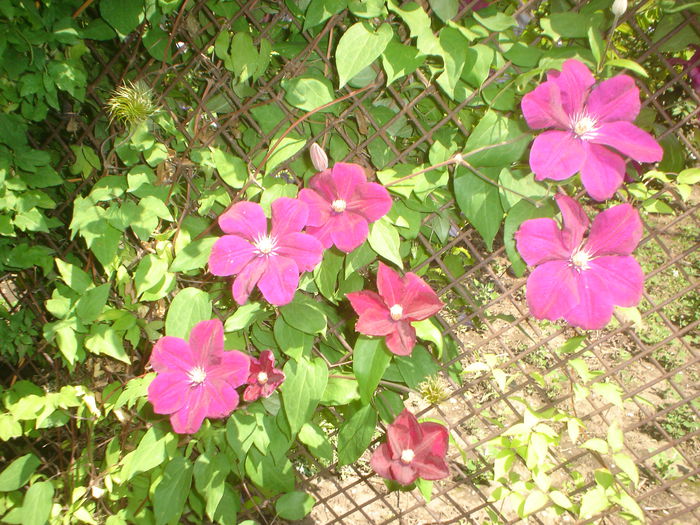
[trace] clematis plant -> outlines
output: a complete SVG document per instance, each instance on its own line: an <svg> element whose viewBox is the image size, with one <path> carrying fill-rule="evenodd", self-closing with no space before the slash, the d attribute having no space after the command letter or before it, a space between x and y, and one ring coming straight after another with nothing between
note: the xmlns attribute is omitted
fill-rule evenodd
<svg viewBox="0 0 700 525"><path fill-rule="evenodd" d="M416 481L419 477L426 480L438 480L449 476L449 469L445 459L448 446L449 433L444 425L433 422L420 423L412 413L405 408L387 428L387 440L378 447L371 456L370 463L372 469L384 478L395 481L402 485L409 485Z"/></svg>
<svg viewBox="0 0 700 525"><path fill-rule="evenodd" d="M219 217L219 225L226 234L213 245L209 260L209 269L212 274L219 276L237 275L232 286L233 297L238 304L244 304L256 285L266 300L275 306L290 303L298 286L300 273L312 270L322 260L323 246L315 237L301 231L307 223L308 209L305 203L296 199L282 197L273 201L271 227L268 233L267 219L260 204L245 201L237 203Z"/></svg>
<svg viewBox="0 0 700 525"><path fill-rule="evenodd" d="M368 182L362 166L346 163L338 163L330 170L326 170L312 177L309 182L310 188L301 189L298 197L309 206L309 218L307 232L319 239L326 249L334 245L343 252L349 253L362 244L369 235L369 223L375 222L388 213L392 205L392 201L387 190L379 184Z"/></svg>
<svg viewBox="0 0 700 525"><path fill-rule="evenodd" d="M243 393L243 397L246 402L252 402L261 397L268 398L274 391L285 379L285 375L280 369L274 368L274 354L269 350L263 350L258 359L254 358L251 359L250 372L247 382L248 385Z"/></svg>
<svg viewBox="0 0 700 525"><path fill-rule="evenodd" d="M562 214L563 224L562 228L551 218L541 218L526 220L515 234L517 249L528 265L535 266L527 281L526 297L531 312L536 318L554 320L562 317L571 324L586 329L601 329L610 321L615 305L629 307L637 305L642 296L644 275L639 264L631 255L642 237L642 224L637 210L628 204L616 205L598 214L593 221L588 238L583 237L589 226L589 220L580 204L568 196L558 194L555 198Z"/></svg>
<svg viewBox="0 0 700 525"><path fill-rule="evenodd" d="M223 325L219 319L199 322L191 330L189 342L179 337L167 336L157 340L149 362L157 374L148 388L148 397L156 414L170 414L170 420L174 431L181 434L192 434L198 431L205 417L220 418L227 416L238 406L239 398L236 388L246 383L249 376L250 356L238 351L224 351Z"/></svg>
<svg viewBox="0 0 700 525"><path fill-rule="evenodd" d="M355 329L361 333L374 336L385 336L386 345L391 352L398 355L410 355L416 343L416 331L411 322L427 319L439 311L444 305L433 290L416 274L409 272L403 278L387 266L380 262L377 277L378 293L366 290L346 294L353 308L359 316Z"/></svg>
<svg viewBox="0 0 700 525"><path fill-rule="evenodd" d="M662 148L652 136L632 123L640 111L639 90L629 75L619 75L596 84L594 77L584 64L574 59L564 62L562 72L548 72L548 80L523 97L521 105L524 116L529 126L534 129L550 129L536 137L531 149L529 161L537 180L547 179L564 180L580 171L582 184L592 198L600 201L610 198L621 185L625 174L625 162L618 152L639 162L659 162L664 154Z"/></svg>

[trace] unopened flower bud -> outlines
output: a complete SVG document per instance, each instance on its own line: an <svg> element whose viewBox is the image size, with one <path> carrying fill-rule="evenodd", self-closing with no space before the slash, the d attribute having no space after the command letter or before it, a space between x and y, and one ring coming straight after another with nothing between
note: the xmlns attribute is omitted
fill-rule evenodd
<svg viewBox="0 0 700 525"><path fill-rule="evenodd" d="M312 163L316 170L321 171L325 171L328 167L328 158L325 152L317 143L313 143L310 148L310 155Z"/></svg>
<svg viewBox="0 0 700 525"><path fill-rule="evenodd" d="M627 0L614 0L613 4L611 9L613 14L618 17L625 13L628 4Z"/></svg>

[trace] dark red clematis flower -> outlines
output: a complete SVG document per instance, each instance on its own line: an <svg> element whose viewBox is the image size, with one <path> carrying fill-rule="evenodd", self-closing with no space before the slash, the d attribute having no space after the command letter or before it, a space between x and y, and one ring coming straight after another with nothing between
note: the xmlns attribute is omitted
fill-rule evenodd
<svg viewBox="0 0 700 525"><path fill-rule="evenodd" d="M387 441L379 446L374 452L369 463L374 471L384 478L396 481L402 485L410 485L419 477L426 480L438 480L449 476L449 470L445 458L448 446L449 437L447 428L439 423L429 422L420 423L412 413L406 409L387 427Z"/></svg>
<svg viewBox="0 0 700 525"><path fill-rule="evenodd" d="M274 367L274 354L269 350L263 350L258 359L251 358L250 370L250 374L247 381L248 385L243 394L243 399L247 402L252 402L261 397L269 397L273 392L285 379L284 373L280 370Z"/></svg>
<svg viewBox="0 0 700 525"><path fill-rule="evenodd" d="M378 293L366 290L345 294L360 317L356 324L356 330L361 333L374 336L385 336L386 345L391 352L398 355L410 355L416 343L416 331L410 322L425 320L439 311L444 305L433 290L416 274L409 272L402 278L394 271L380 262L377 278Z"/></svg>

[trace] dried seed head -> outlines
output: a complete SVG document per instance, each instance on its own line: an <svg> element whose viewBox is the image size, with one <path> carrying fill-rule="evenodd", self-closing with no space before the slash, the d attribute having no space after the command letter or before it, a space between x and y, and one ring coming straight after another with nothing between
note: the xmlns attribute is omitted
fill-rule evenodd
<svg viewBox="0 0 700 525"><path fill-rule="evenodd" d="M449 397L449 385L445 379L437 374L426 378L423 382L418 385L418 389L421 396L426 402L433 404L438 404L440 403Z"/></svg>
<svg viewBox="0 0 700 525"><path fill-rule="evenodd" d="M139 124L155 114L159 110L153 100L153 93L144 82L139 81L135 83L128 82L128 85L119 86L107 101L107 109L111 122L115 119L130 127L135 126Z"/></svg>

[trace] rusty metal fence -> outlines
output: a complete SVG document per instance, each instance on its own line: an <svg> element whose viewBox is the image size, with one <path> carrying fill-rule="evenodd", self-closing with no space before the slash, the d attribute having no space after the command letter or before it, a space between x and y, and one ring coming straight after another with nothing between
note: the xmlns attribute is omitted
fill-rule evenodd
<svg viewBox="0 0 700 525"><path fill-rule="evenodd" d="M637 252L647 277L640 319L621 318L605 331L582 333L560 324L538 323L528 313L524 298L525 279L510 275L503 245L489 252L469 224L457 224L447 243L439 247L420 233L417 240L430 255L423 263L447 276L449 283L437 292L444 298L457 298L463 309L446 311L439 319L444 333L458 343L458 351L447 361L439 362L443 400L431 404L414 395L408 398L419 414L444 420L462 451L450 448L450 457L461 453L471 467L455 469L450 479L437 483L429 504L416 491L390 494L362 460L353 466L322 465L298 443L296 451L303 488L318 500L307 523L518 523L516 512L492 498L491 462L483 453L483 445L524 419L523 399L540 409L563 408L585 421L588 437L600 436L615 419L623 425L627 451L634 459L643 477L637 489L629 491L651 523L700 523L700 424L698 393L700 373L700 196L697 189L685 200L666 183L657 183L654 196L670 204L674 214L644 214L645 236ZM216 143L248 161L250 171L286 129L303 129L310 142L327 144L333 134L348 147L346 160L370 166L367 149L378 140L390 155L386 168L423 153L446 123L468 135L459 115L478 93L458 104L448 100L421 69L388 87L379 80L365 89L340 91L348 95L344 109L336 113L317 113L310 118L285 102L281 82L303 72L310 60L332 72L332 47L348 24L344 11L331 17L315 37L305 32L282 1L265 10L263 1L237 2L237 12L228 18L213 13L204 1L185 2L162 29L169 35L170 64L149 54L136 34L119 41L91 42L88 50L100 66L87 88L88 104L75 114L69 106L32 132L33 146L61 152L58 170L75 161L70 144L87 144L104 155L106 169L76 183L75 196L88 191L97 179L109 171L114 152L105 149L104 106L112 88L130 80L147 82L163 105L167 96L179 92L198 102L193 107L165 107L189 145L185 151L171 155L162 178L168 184L185 184L191 194L181 205L186 210L197 209L196 167L188 160L189 151ZM643 105L652 107L664 122L664 135L676 138L685 156L697 162L700 98L687 79L687 70L675 64L662 45L680 31L700 31L700 20L689 14L662 39L652 42L648 28L639 22L633 6L622 18L632 32L624 49L612 48L620 55L657 72L658 85L642 87ZM293 25L306 40L293 57L275 56L272 72L254 83L254 92L241 96L231 84L231 74L209 50L220 34L239 22L254 28L259 40L282 27ZM597 467L617 469L601 454L562 443L555 473L573 496L593 485L590 473ZM4 299L10 304L33 311L39 323L48 320L42 305L49 295L37 273L2 275ZM595 393L580 401L571 385L576 376L569 362L580 357L595 374L585 385L604 384L619 392L622 402L617 406ZM25 359L20 365L6 364L14 378L28 378L41 385L65 376L58 363L50 371ZM76 427L66 427L50 441L33 443L38 456L54 449L57 473L71 465L60 442L74 438ZM399 110L385 122L378 122L367 107L379 96L391 99ZM71 253L91 265L89 255L78 239L60 244L46 236L58 254ZM443 114L428 129L415 115L424 99ZM403 118L420 138L408 144L386 130ZM531 515L530 523L571 523L571 517L553 515L551 506ZM507 61L490 73L484 88L519 72L516 66ZM277 121L264 130L252 113L261 107L273 108ZM517 9L534 23L547 6L531 0ZM249 510L249 518L271 524L270 509L262 503ZM456 277L445 258L459 252L465 271ZM579 333L585 337L569 354L561 353L562 342ZM64 224L71 222L71 199L54 210ZM509 378L503 383L478 364L486 360ZM351 137L339 123L353 119L364 133ZM423 88L415 98L406 101L401 89L412 84ZM616 524L614 507L591 519ZM112 378L126 380L142 372L145 363L138 361L129 373ZM250 127L263 139L248 145L242 137ZM458 379L450 372L455 362L465 370ZM46 344L39 343L39 351L52 363ZM677 101L686 101L688 109L679 115ZM462 15L473 7L462 2ZM285 167L294 157L277 169L283 177ZM334 332L343 341L341 325ZM496 32L489 43L499 45ZM577 471L585 475L577 484Z"/></svg>

